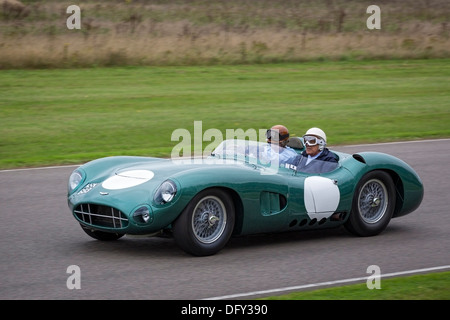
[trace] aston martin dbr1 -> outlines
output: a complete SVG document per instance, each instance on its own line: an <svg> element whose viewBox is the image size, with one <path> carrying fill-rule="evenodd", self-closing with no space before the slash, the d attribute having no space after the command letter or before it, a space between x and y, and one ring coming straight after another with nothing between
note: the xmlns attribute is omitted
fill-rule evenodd
<svg viewBox="0 0 450 320"><path fill-rule="evenodd" d="M416 210L422 201L424 191L422 182L417 173L405 162L391 155L375 152L363 152L352 154L333 151L338 158L338 163L330 172L306 173L291 165L283 165L267 156L268 143L244 140L224 140L207 158L171 159L148 157L118 156L102 158L87 163L74 170L68 181L68 205L74 217L88 235L99 240L116 240L125 235L171 235L179 247L188 253L198 256L212 255L224 248L231 237L250 234L308 230L343 226L356 236L373 236L382 232L387 226L391 219L403 216ZM288 143L299 153L304 150L303 139L294 137Z"/></svg>

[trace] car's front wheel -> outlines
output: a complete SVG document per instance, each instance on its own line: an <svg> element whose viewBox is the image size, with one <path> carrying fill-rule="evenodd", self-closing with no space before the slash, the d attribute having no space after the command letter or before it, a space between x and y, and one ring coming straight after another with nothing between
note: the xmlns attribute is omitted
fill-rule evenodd
<svg viewBox="0 0 450 320"><path fill-rule="evenodd" d="M113 241L123 237L123 234L112 233L106 232L90 229L90 228L80 224L84 232L91 237L98 240L105 241Z"/></svg>
<svg viewBox="0 0 450 320"><path fill-rule="evenodd" d="M345 225L346 229L352 233L359 236L373 236L379 234L386 228L392 217L395 207L395 188L392 179L389 174L383 171L376 170L368 173L360 180L356 188L353 200L351 213Z"/></svg>
<svg viewBox="0 0 450 320"><path fill-rule="evenodd" d="M218 189L208 189L199 193L193 198L173 224L173 237L178 246L186 252L196 256L203 256L212 255L220 251L227 243L233 231L235 218L235 211L233 202L231 198L225 191Z"/></svg>

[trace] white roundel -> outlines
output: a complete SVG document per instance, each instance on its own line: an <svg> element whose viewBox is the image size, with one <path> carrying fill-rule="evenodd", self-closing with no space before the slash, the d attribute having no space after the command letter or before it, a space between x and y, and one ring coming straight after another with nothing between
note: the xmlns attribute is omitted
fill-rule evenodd
<svg viewBox="0 0 450 320"><path fill-rule="evenodd" d="M115 175L107 179L102 183L102 187L106 189L113 190L123 189L133 187L141 184L146 182L150 180L154 177L154 172L147 170L129 170L131 171L126 171L118 173Z"/></svg>
<svg viewBox="0 0 450 320"><path fill-rule="evenodd" d="M318 176L312 176L305 179L304 188L304 201L308 216L312 219L315 218L319 220L323 218L327 218L335 212L340 202L340 194L339 189L334 180Z"/></svg>

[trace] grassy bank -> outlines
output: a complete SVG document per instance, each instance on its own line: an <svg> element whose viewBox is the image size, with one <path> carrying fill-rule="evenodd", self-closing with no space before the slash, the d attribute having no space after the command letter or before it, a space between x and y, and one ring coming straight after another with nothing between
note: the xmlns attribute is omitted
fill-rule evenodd
<svg viewBox="0 0 450 320"><path fill-rule="evenodd" d="M366 283L350 285L338 287L299 292L284 295L268 297L260 300L450 300L450 272L446 272L432 273L424 275L419 275L400 277L389 279L380 279L381 288L368 290Z"/></svg>
<svg viewBox="0 0 450 320"><path fill-rule="evenodd" d="M333 62L311 63L222 66L100 68L60 70L3 70L0 77L0 169L20 167L78 163L109 155L170 156L172 149L179 141L171 141L172 132L178 128L188 129L193 135L194 121L202 121L202 133L211 128L219 129L225 138L226 129L265 129L279 123L286 125L293 134L301 136L309 127L320 126L327 132L329 145L449 137L450 68L448 59L436 60Z"/></svg>
<svg viewBox="0 0 450 320"><path fill-rule="evenodd" d="M22 0L21 10L11 4L18 0L4 0L8 5L0 6L0 68L45 68L140 65L207 65L335 60L450 58L450 25L448 19L450 2L443 0L413 1L377 1L381 11L381 30L369 30L365 24L370 15L365 11L371 3L354 0L294 0L290 1L272 0L163 0L114 0L82 1L77 3L81 10L81 30L68 30L65 22L70 15L65 11L74 1L49 0L45 1Z"/></svg>

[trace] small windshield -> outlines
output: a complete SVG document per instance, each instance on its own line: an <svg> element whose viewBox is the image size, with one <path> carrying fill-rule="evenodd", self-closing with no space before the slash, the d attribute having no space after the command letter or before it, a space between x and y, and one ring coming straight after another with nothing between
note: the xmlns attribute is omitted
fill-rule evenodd
<svg viewBox="0 0 450 320"><path fill-rule="evenodd" d="M226 140L219 144L212 153L213 156L226 159L232 159L239 160L256 164L269 165L284 165L280 159L280 153L285 152L285 149L275 144L270 144L266 142L262 142L245 140L240 140L236 139L234 140ZM295 153L291 156L296 157Z"/></svg>
<svg viewBox="0 0 450 320"><path fill-rule="evenodd" d="M238 160L246 163L262 165L275 169L282 167L291 169L297 172L314 174L330 172L339 167L339 163L336 162L324 161L316 159L306 165L307 157L298 157L300 150L295 151L286 149L275 144L271 144L263 142L233 139L235 140L226 140L220 143L212 153L213 157L221 159L229 159Z"/></svg>

